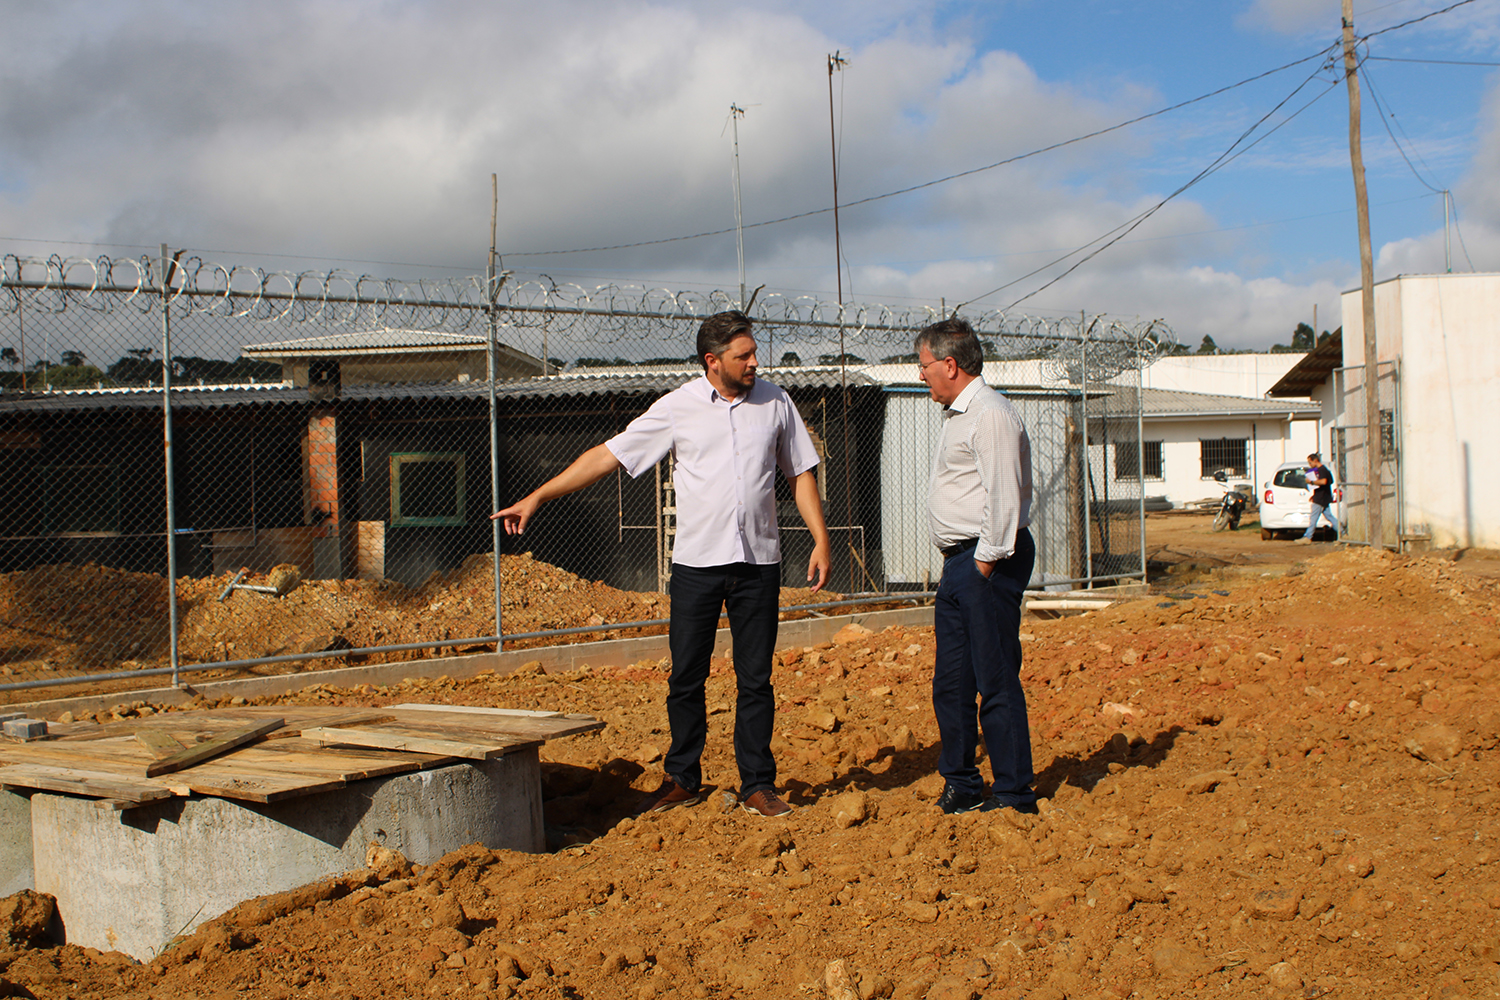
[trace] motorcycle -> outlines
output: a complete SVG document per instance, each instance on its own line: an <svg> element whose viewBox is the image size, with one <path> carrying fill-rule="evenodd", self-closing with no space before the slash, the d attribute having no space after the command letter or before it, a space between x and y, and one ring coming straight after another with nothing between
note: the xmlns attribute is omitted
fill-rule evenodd
<svg viewBox="0 0 1500 1000"><path fill-rule="evenodd" d="M1217 533L1226 529L1237 530L1244 510L1248 503L1248 497L1229 486L1226 471L1220 470L1214 473L1213 478L1220 486L1223 491L1223 495L1211 529Z"/></svg>

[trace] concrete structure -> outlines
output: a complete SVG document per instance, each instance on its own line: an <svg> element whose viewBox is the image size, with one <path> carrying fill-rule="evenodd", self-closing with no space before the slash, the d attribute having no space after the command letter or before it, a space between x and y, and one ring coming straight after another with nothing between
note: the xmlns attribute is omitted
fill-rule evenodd
<svg viewBox="0 0 1500 1000"><path fill-rule="evenodd" d="M0 789L0 897L9 896L23 889L35 888L32 866L32 836L30 804L26 796Z"/></svg>
<svg viewBox="0 0 1500 1000"><path fill-rule="evenodd" d="M1500 273L1403 275L1375 285L1377 356L1382 415L1389 424L1385 470L1385 545L1392 547L1500 547L1500 438L1484 432L1494 418L1495 393L1500 379ZM1329 370L1323 382L1306 392L1322 405L1322 440L1327 441L1336 472L1343 472L1351 540L1369 540L1360 484L1365 480L1363 396L1364 339L1361 294L1358 288L1343 293L1342 367Z"/></svg>
<svg viewBox="0 0 1500 1000"><path fill-rule="evenodd" d="M333 874L364 867L366 851L372 842L403 853L414 863L429 864L450 851L469 844L531 852L544 850L539 758L535 747L494 759L358 782L339 790L259 806L208 796L162 800L120 813L89 799L38 792L31 795L28 822L34 888L55 896L67 943L122 952L147 961L173 939L250 898L295 888ZM9 802L0 805L4 850L0 860L10 861L27 834L14 825L20 814ZM0 883L24 888L24 871L0 871Z"/></svg>

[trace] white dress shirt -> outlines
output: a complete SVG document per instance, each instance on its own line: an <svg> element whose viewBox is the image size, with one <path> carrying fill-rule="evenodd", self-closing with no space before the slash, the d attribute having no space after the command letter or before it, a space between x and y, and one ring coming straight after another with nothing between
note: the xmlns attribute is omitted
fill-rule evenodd
<svg viewBox="0 0 1500 1000"><path fill-rule="evenodd" d="M993 562L1013 555L1017 530L1029 526L1032 497L1032 474L1029 438L1017 411L1003 395L975 377L944 411L944 426L934 458L927 505L931 540L941 549L967 539L979 538L974 554L975 561Z"/></svg>
<svg viewBox="0 0 1500 1000"><path fill-rule="evenodd" d="M789 480L818 465L819 458L804 423L785 391L757 377L749 391L729 400L720 395L706 377L699 377L662 397L605 444L629 475L637 477L670 453L673 457L677 520L672 562L700 568L735 563L772 564L781 561L773 479L778 466Z"/></svg>

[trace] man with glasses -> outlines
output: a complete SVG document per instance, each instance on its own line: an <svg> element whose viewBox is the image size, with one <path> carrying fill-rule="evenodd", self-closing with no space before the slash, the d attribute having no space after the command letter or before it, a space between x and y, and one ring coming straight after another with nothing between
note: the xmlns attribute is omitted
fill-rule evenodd
<svg viewBox="0 0 1500 1000"><path fill-rule="evenodd" d="M742 809L756 815L781 818L793 810L775 791L776 763L770 749L776 708L770 674L779 618L780 554L774 487L777 468L792 482L795 503L815 542L806 577L817 591L827 582L832 553L814 470L819 459L806 426L785 391L758 378L756 348L750 319L740 310L713 314L699 326L696 354L706 373L662 397L618 435L584 453L572 465L519 502L494 514L511 534L521 534L542 503L583 488L621 468L634 478L672 455L678 516L670 588L669 647L672 661L667 706L671 745L664 762L666 777L635 809L637 816L704 801L700 761L707 734L705 689L720 614L729 618L738 691L734 738Z"/></svg>
<svg viewBox="0 0 1500 1000"><path fill-rule="evenodd" d="M1026 429L1010 401L983 382L983 348L969 323L956 317L925 327L917 337L919 378L927 384L931 398L943 406L943 427L932 468L927 507L931 539L946 557L935 603L936 648L933 683L933 704L941 741L938 768L946 783L937 803L944 813L1004 809L1037 812L1026 701L1019 677L1022 656L1019 635L1022 597L1034 567L1035 547L1029 530L1032 484L1030 447ZM981 727L994 779L988 797L975 759Z"/></svg>

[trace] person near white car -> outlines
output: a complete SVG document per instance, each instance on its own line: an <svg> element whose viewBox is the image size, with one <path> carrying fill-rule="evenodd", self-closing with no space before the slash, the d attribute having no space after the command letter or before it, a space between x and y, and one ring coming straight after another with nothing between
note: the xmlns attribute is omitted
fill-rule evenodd
<svg viewBox="0 0 1500 1000"><path fill-rule="evenodd" d="M1330 469L1323 465L1320 455L1314 452L1308 456L1309 468L1306 475L1308 485L1313 488L1309 500L1309 522L1305 534L1296 541L1301 544L1311 544L1320 518L1325 519L1331 528L1338 532L1338 524L1327 509L1333 504L1332 489L1334 478Z"/></svg>

